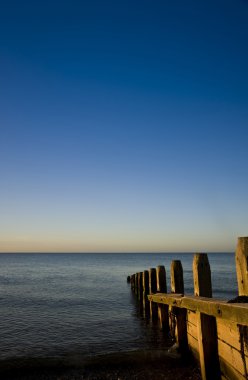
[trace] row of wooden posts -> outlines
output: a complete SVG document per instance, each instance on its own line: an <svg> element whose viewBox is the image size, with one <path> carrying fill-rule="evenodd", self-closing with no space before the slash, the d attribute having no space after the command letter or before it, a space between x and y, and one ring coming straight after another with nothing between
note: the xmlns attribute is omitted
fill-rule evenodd
<svg viewBox="0 0 248 380"><path fill-rule="evenodd" d="M200 253L194 256L193 263L194 296L184 296L183 266L179 260L172 261L170 270L171 278L171 293L167 293L166 271L163 265L133 274L126 279L131 283L131 288L139 301L140 306L147 317L159 322L161 328L171 334L175 339L182 354L192 353L199 362L203 380L225 379L230 380L248 379L248 305L244 299L248 294L248 237L239 238L236 253L236 266L239 294L243 303L230 303L213 299L212 294L211 271L207 254ZM231 352L240 354L234 359L225 353L231 347ZM222 335L224 330L229 331L232 336L232 341ZM197 348L194 342L197 341Z"/></svg>
<svg viewBox="0 0 248 380"><path fill-rule="evenodd" d="M166 271L164 265L160 265L156 268L152 268L134 274L128 277L127 280L131 284L131 288L136 295L138 300L140 301L140 306L143 310L146 317L159 322L161 328L174 336L174 332L173 332L169 322L173 325L173 310L169 309L167 305L158 305L154 302L148 300L148 295L158 293L167 293L167 288ZM174 260L171 264L171 293L184 293L183 267L180 260Z"/></svg>

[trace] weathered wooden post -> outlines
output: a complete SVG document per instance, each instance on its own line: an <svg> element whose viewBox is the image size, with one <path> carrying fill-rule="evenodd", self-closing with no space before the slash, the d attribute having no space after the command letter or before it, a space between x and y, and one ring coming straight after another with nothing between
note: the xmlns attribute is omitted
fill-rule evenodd
<svg viewBox="0 0 248 380"><path fill-rule="evenodd" d="M140 291L140 274L138 271L137 276L137 298L139 301Z"/></svg>
<svg viewBox="0 0 248 380"><path fill-rule="evenodd" d="M131 288L133 292L134 290L134 285L135 287L134 282L134 277L135 279L134 274L132 274L131 277Z"/></svg>
<svg viewBox="0 0 248 380"><path fill-rule="evenodd" d="M184 285L183 272L183 268L180 260L173 260L171 264L171 292L174 293L180 294L184 294Z"/></svg>
<svg viewBox="0 0 248 380"><path fill-rule="evenodd" d="M133 274L133 291L135 294L135 274Z"/></svg>
<svg viewBox="0 0 248 380"><path fill-rule="evenodd" d="M237 243L235 259L236 263L236 269L238 288L238 292L239 296L243 297L242 302L247 302L248 296L248 237L239 237ZM248 326L238 325L239 331L239 339L244 370L246 376L248 379L248 364L247 366L248 361L245 355L245 350L247 353L248 343Z"/></svg>
<svg viewBox="0 0 248 380"><path fill-rule="evenodd" d="M154 268L150 268L149 273L149 294L153 294L157 292L157 284L156 269ZM158 316L158 309L157 304L151 301L150 302L150 315L152 320L155 321L157 320Z"/></svg>
<svg viewBox="0 0 248 380"><path fill-rule="evenodd" d="M238 239L235 258L236 260L236 268L237 276L238 288L239 296L248 296L248 237L239 237Z"/></svg>
<svg viewBox="0 0 248 380"><path fill-rule="evenodd" d="M167 293L166 273L165 268L164 266L159 266L156 268L157 284L157 292L162 293ZM158 317L160 328L168 332L169 328L168 309L168 305L158 305Z"/></svg>
<svg viewBox="0 0 248 380"><path fill-rule="evenodd" d="M221 379L218 355L217 330L215 317L209 316L202 313L198 313L197 318L199 351L201 371L202 380L212 380ZM207 254L197 254L194 256L193 265L194 289L195 296L206 297L212 297L211 272Z"/></svg>
<svg viewBox="0 0 248 380"><path fill-rule="evenodd" d="M137 297L138 291L138 273L135 273L135 293Z"/></svg>
<svg viewBox="0 0 248 380"><path fill-rule="evenodd" d="M129 276L127 276L127 283L130 283L131 279L131 277Z"/></svg>
<svg viewBox="0 0 248 380"><path fill-rule="evenodd" d="M187 353L188 351L187 329L187 325L186 318L187 313L186 309L181 308L172 307L170 311L171 315L171 327L173 330L173 324L176 318L176 337L178 344L179 350L183 353ZM184 294L184 289L183 268L180 260L173 260L171 264L171 293Z"/></svg>
<svg viewBox="0 0 248 380"><path fill-rule="evenodd" d="M146 269L143 273L143 308L145 317L148 318L150 317L150 305L147 296L149 293L149 273Z"/></svg>
<svg viewBox="0 0 248 380"><path fill-rule="evenodd" d="M194 288L194 292L195 296L199 296L211 298L212 297L212 293L211 272L207 254L199 253L201 254L196 254L194 255L193 266Z"/></svg>
<svg viewBox="0 0 248 380"><path fill-rule="evenodd" d="M138 296L140 303L141 307L142 307L143 303L143 272L139 272L138 275L138 294L139 292Z"/></svg>

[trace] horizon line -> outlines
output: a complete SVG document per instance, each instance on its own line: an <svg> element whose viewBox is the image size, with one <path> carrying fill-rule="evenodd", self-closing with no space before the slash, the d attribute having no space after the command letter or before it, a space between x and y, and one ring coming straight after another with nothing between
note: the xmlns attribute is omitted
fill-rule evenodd
<svg viewBox="0 0 248 380"><path fill-rule="evenodd" d="M211 253L217 253L221 254L228 253L235 253L235 251L127 251L115 251L110 252L104 251L96 251L92 252L82 251L12 251L8 252L4 251L0 251L0 254L184 254Z"/></svg>

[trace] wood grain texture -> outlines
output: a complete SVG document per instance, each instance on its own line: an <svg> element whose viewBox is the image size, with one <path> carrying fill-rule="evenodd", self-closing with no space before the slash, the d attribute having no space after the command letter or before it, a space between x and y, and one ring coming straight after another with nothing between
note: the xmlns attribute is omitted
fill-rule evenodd
<svg viewBox="0 0 248 380"><path fill-rule="evenodd" d="M244 325L248 326L248 303L233 304L211 298L190 296L185 296L181 294L162 294L158 293L156 294L148 295L148 299L158 303L162 303L174 306L204 313L204 314L211 315L224 320L228 320Z"/></svg>

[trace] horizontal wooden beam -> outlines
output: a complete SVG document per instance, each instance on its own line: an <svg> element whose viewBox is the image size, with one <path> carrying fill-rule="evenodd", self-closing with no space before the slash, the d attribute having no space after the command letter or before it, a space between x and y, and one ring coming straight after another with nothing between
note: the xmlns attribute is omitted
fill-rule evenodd
<svg viewBox="0 0 248 380"><path fill-rule="evenodd" d="M248 326L248 303L238 303L236 304L210 298L194 296L185 296L181 294L173 294L157 293L148 295L148 300L154 302L164 304L187 309L200 312L218 318L226 319L234 322L239 324Z"/></svg>

